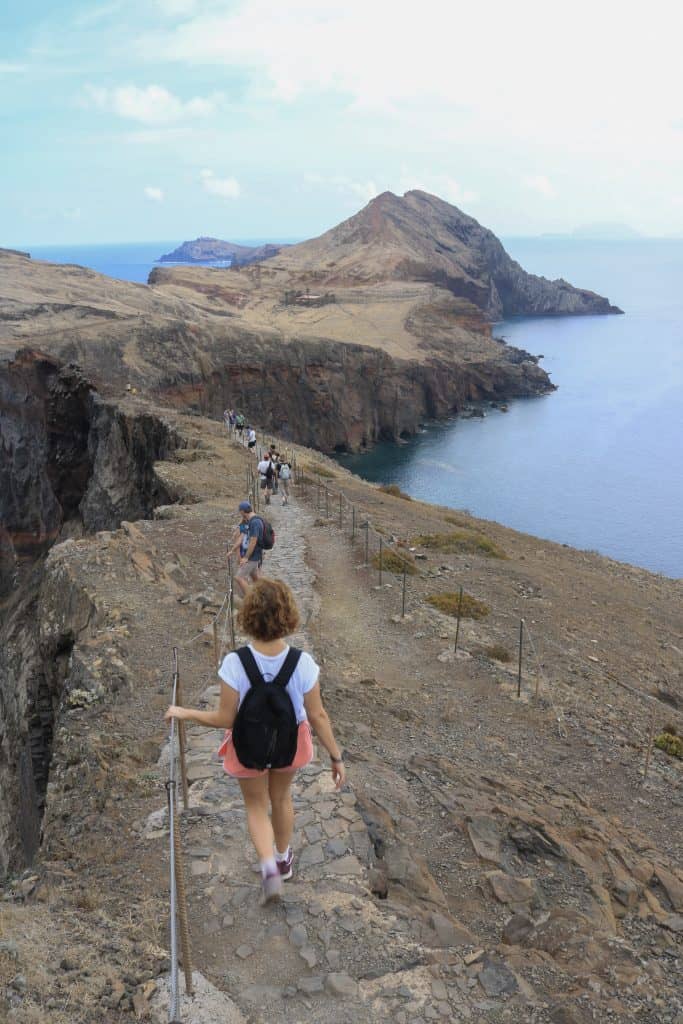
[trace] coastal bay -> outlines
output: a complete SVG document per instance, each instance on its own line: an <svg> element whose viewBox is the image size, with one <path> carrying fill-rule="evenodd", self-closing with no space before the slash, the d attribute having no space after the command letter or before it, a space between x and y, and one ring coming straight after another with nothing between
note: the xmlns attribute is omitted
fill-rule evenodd
<svg viewBox="0 0 683 1024"><path fill-rule="evenodd" d="M683 498L683 410L680 397L683 386L683 300L678 286L683 275L683 241L581 242L557 239L506 239L508 251L531 270L591 284L610 295L627 310L625 317L519 318L497 323L493 334L543 357L542 364L559 390L542 398L511 401L507 414L487 407L486 418L458 419L446 424L429 424L426 431L403 445L381 444L367 454L342 457L343 465L371 480L395 484L413 496L450 505L536 535L600 553L676 577L683 576L683 528L679 514Z"/></svg>

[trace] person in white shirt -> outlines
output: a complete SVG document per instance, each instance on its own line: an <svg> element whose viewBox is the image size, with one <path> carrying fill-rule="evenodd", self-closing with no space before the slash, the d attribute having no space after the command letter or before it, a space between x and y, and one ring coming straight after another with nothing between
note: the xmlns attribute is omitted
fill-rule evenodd
<svg viewBox="0 0 683 1024"><path fill-rule="evenodd" d="M256 432L252 427L248 427L247 440L248 438L248 448L253 449L256 444Z"/></svg>
<svg viewBox="0 0 683 1024"><path fill-rule="evenodd" d="M265 492L265 505L270 504L275 474L275 467L270 455L267 451L262 460L258 463L257 470L259 474L261 490Z"/></svg>
<svg viewBox="0 0 683 1024"><path fill-rule="evenodd" d="M277 898L281 895L282 882L292 877L293 854L290 846L294 821L291 786L296 769L310 762L313 756L311 727L330 758L332 776L337 790L344 784L346 776L342 755L321 699L318 666L308 652L302 652L286 687L298 725L296 753L290 767L263 770L246 768L239 762L232 741L232 730L239 707L251 685L239 655L232 651L224 658L218 673L222 683L218 708L210 712L179 706L169 706L165 717L195 722L204 726L228 730L218 754L224 757L224 767L229 774L238 779L245 804L249 832L260 860L264 902ZM290 649L284 638L298 628L299 613L291 590L283 581L261 578L249 589L239 614L240 627L252 638L249 648L265 684L272 682L284 664Z"/></svg>

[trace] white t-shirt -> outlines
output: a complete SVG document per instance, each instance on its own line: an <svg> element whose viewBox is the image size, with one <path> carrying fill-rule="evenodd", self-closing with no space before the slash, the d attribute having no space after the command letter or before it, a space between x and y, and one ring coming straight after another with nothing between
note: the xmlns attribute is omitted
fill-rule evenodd
<svg viewBox="0 0 683 1024"><path fill-rule="evenodd" d="M258 463L257 470L261 477L265 478L268 468L271 464L270 460L263 460Z"/></svg>
<svg viewBox="0 0 683 1024"><path fill-rule="evenodd" d="M307 720L304 704L304 695L314 687L319 678L319 667L309 653L302 652L295 670L286 688L291 700L298 724ZM237 653L233 652L225 657L218 672L219 677L228 685L239 693L239 703L240 705L251 685ZM289 646L276 656L267 656L260 653L250 644L249 646L259 669L266 683L271 682L278 673L283 664L289 650Z"/></svg>

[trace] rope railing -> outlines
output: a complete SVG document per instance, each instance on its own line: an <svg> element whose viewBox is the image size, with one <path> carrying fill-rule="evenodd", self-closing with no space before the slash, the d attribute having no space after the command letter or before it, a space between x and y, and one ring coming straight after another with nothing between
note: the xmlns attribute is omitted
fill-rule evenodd
<svg viewBox="0 0 683 1024"><path fill-rule="evenodd" d="M192 995L192 971L186 897L181 843L177 812L177 769L178 755L176 747L176 735L180 740L181 752L185 745L180 728L176 729L176 719L171 717L169 735L169 773L166 785L168 800L169 842L170 935L171 956L170 979L169 1024L181 1024L179 1013L179 999L178 930L179 926L186 994ZM178 649L174 647L172 653L172 703L175 704L182 698L178 664ZM187 793L187 777L184 768L184 751L181 755L181 774L184 801Z"/></svg>

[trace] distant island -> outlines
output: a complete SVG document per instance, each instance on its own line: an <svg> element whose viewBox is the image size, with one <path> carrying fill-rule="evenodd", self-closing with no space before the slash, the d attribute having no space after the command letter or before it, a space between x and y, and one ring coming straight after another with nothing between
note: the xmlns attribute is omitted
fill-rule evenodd
<svg viewBox="0 0 683 1024"><path fill-rule="evenodd" d="M619 241L636 240L644 238L640 232L628 225L616 222L597 222L578 226L572 232L547 232L542 234L541 238L556 239L581 240L610 241Z"/></svg>
<svg viewBox="0 0 683 1024"><path fill-rule="evenodd" d="M245 265L261 261L277 255L286 245L268 243L258 246L247 246L211 237L201 236L194 240L184 242L170 253L160 256L158 263L182 263L205 264L217 262L225 262L232 266Z"/></svg>

